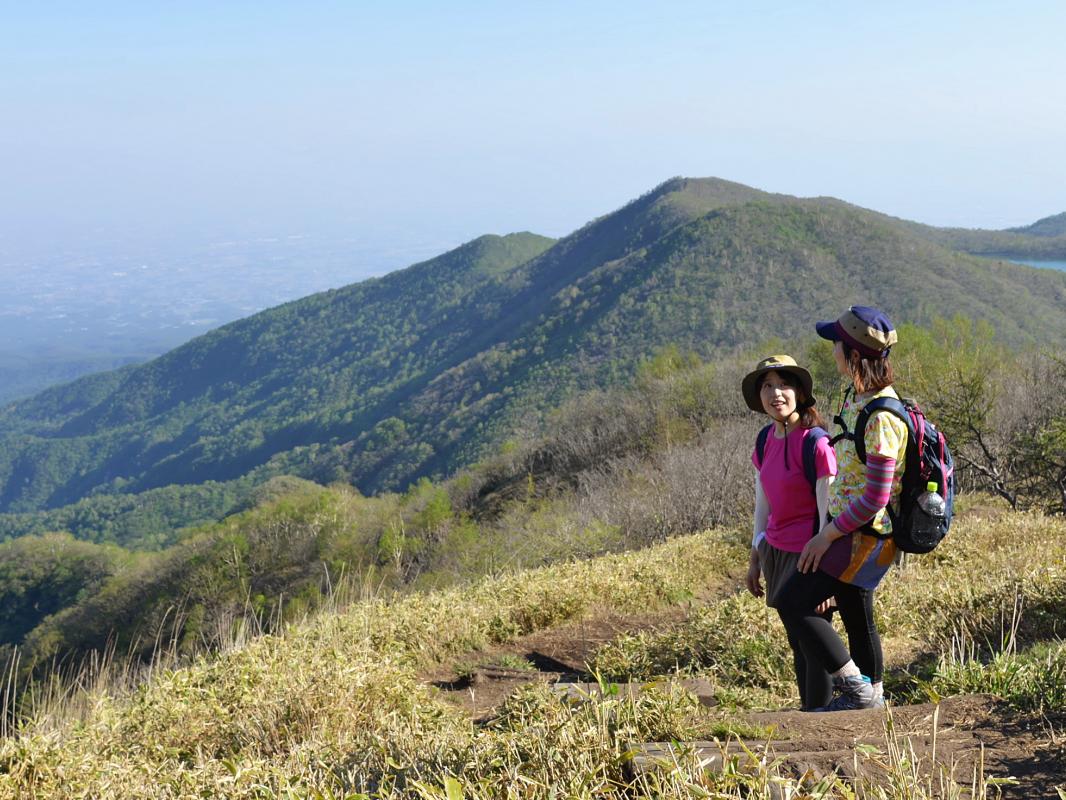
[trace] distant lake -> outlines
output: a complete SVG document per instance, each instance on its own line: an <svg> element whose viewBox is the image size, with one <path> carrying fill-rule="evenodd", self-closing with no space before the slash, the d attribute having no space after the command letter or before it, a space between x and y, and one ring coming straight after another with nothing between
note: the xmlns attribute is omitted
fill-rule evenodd
<svg viewBox="0 0 1066 800"><path fill-rule="evenodd" d="M1015 258L1009 258L1008 260L1012 262L1034 267L1055 269L1059 270L1066 271L1066 261L1031 260L1026 260Z"/></svg>

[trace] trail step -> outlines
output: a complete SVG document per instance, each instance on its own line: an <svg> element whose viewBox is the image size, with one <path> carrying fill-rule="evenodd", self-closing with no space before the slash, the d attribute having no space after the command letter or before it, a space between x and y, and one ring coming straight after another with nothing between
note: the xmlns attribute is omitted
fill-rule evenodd
<svg viewBox="0 0 1066 800"><path fill-rule="evenodd" d="M996 701L989 696L969 696L963 700L945 699L938 708L930 704L892 707L890 723L887 712L879 709L815 714L793 711L744 714L745 721L766 727L771 731L765 740L747 740L637 743L630 747L629 770L633 778L652 771L671 770L680 765L710 771L720 771L728 758L742 771L758 772L776 761L775 772L792 776L819 779L834 773L846 779L861 777L882 782L901 757L918 773L939 782L943 780L970 783L976 766L983 764L988 772L992 754L972 727Z"/></svg>
<svg viewBox="0 0 1066 800"><path fill-rule="evenodd" d="M779 772L797 778L804 776L819 779L833 773L845 778L885 776L890 763L889 748L885 740L859 740L844 748L827 743L820 747L811 743L733 741L728 743L700 741L681 743L648 743L631 748L630 772L632 777L657 770L671 770L680 764L697 764L708 772L721 771L725 759L732 759L740 771L755 772L776 761ZM936 764L945 769L954 780L969 781L981 753L981 743L972 736L937 737ZM921 772L928 774L933 766L929 738L901 736L897 740L901 750L910 760L913 752Z"/></svg>

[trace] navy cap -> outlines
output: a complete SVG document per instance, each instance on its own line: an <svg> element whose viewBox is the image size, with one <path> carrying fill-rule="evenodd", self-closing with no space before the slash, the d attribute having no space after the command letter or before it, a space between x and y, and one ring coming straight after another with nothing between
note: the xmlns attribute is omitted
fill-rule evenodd
<svg viewBox="0 0 1066 800"><path fill-rule="evenodd" d="M876 308L865 306L852 306L838 320L818 322L815 327L818 335L830 341L841 341L860 352L864 356L871 358L885 357L898 339L896 332L887 316Z"/></svg>

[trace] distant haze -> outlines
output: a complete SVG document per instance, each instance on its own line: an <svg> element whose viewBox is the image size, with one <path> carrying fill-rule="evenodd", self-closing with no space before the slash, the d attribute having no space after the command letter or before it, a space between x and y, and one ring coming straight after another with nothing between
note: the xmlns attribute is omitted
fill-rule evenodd
<svg viewBox="0 0 1066 800"><path fill-rule="evenodd" d="M368 247L402 246L409 240L455 244L486 232L525 230L559 236L672 175L715 175L794 195L830 195L930 224L987 227L1017 226L1066 209L1066 89L1065 6L1055 2L896 4L882 8L843 3L612 2L509 4L470 2L149 4L103 0L90 6L70 2L9 5L0 34L0 99L6 112L0 140L5 159L0 209L0 251L35 257L57 248L152 247L285 235L355 238Z"/></svg>
<svg viewBox="0 0 1066 800"><path fill-rule="evenodd" d="M0 404L91 372L100 371L151 358L221 325L296 298L363 280L439 254L448 248L448 243L407 241L406 247L368 247L356 239L331 240L310 236L292 236L151 247L145 245L96 247L84 251L59 249L33 257L0 253Z"/></svg>
<svg viewBox="0 0 1066 800"><path fill-rule="evenodd" d="M896 4L881 9L840 2L719 4L696 2L389 3L139 3L104 0L99 3L10 4L0 27L0 150L4 155L0 201L0 400L22 391L9 369L39 367L41 352L64 363L49 381L147 356L257 308L401 267L485 234L527 230L550 236L564 235L673 175L718 176L769 190L803 196L828 195L906 218L939 225L1000 228L1021 225L1066 210L1066 47L1066 6L1055 2Z"/></svg>

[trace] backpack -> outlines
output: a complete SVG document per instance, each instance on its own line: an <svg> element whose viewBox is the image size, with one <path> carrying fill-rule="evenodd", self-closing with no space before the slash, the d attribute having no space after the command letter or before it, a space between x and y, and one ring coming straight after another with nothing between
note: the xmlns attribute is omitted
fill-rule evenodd
<svg viewBox="0 0 1066 800"><path fill-rule="evenodd" d="M821 427L814 426L808 430L807 435L803 438L802 451L802 465L804 474L813 492L815 492L817 481L815 454L817 443L820 439L829 437L829 433ZM759 467L761 468L766 444L769 435L775 424L771 423L761 429L757 437L755 451ZM816 513L814 523L814 534L818 533L821 528L822 521L818 519Z"/></svg>
<svg viewBox="0 0 1066 800"><path fill-rule="evenodd" d="M897 548L903 552L919 554L933 550L947 534L952 520L956 486L953 458L944 436L912 400L883 397L871 400L858 414L854 432L848 432L839 413L834 420L844 431L830 441L835 444L841 437L852 440L860 462L866 464L865 431L871 415L880 412L890 413L905 423L908 433L898 512L890 504L887 509L892 528L892 538ZM926 490L927 482L935 482L945 504L944 518L932 518L921 509L917 500Z"/></svg>

